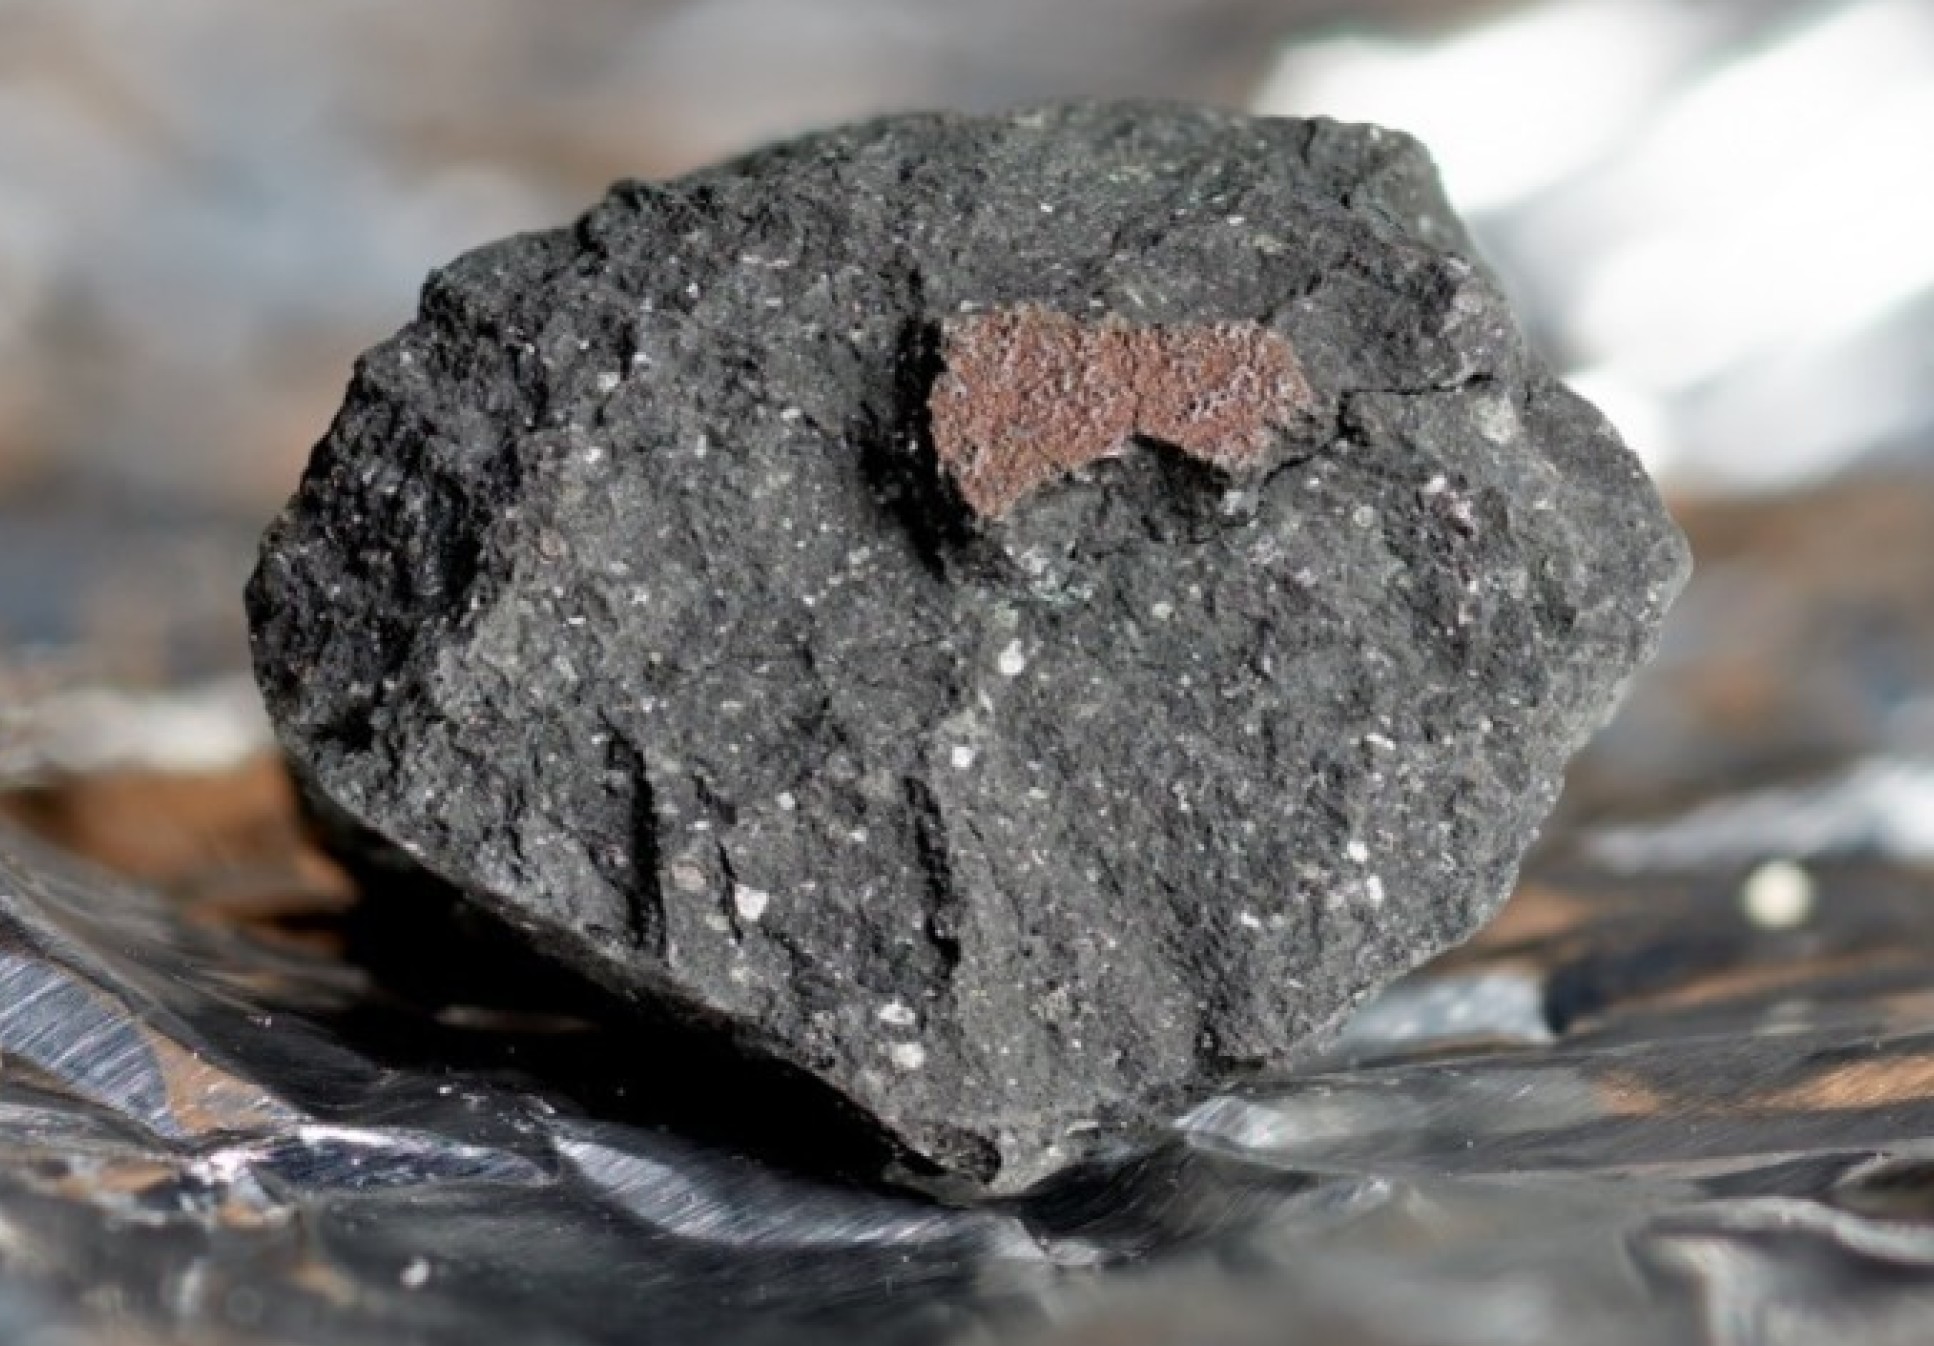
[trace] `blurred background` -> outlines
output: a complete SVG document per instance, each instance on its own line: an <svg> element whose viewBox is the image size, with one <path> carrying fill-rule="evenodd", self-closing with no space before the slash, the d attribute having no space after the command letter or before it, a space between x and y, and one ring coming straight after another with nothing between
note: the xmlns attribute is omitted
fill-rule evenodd
<svg viewBox="0 0 1934 1346"><path fill-rule="evenodd" d="M1525 5L1268 0L329 0L268 7L241 0L0 0L0 779L31 786L120 768L222 769L266 742L247 680L239 592L259 529L289 491L334 408L356 353L407 319L426 270L487 238L567 221L617 176L672 174L771 137L876 111L934 104L976 109L1068 95L1176 97L1388 123L1423 136L1548 356L1620 422L1693 530L1703 564L1657 667L1579 775L1577 808L1647 811L1726 785L1813 779L1880 752L1934 796L1934 700L1934 526L1924 471L1934 445L1934 7L1925 0L1553 0Z"/></svg>

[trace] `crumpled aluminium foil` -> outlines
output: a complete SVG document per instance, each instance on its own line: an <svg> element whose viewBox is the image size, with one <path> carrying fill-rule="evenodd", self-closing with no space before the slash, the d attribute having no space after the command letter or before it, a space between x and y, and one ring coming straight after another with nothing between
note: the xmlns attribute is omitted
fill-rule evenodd
<svg viewBox="0 0 1934 1346"><path fill-rule="evenodd" d="M97 876L12 833L0 839L0 1339L11 1342L380 1343L1088 1343L1635 1343L1931 1340L1934 1331L1934 921L1926 882L1909 871L1854 862L1819 871L1818 909L1801 929L1765 929L1739 904L1734 873L1634 881L1582 870L1554 879L1548 931L1439 962L1367 1007L1328 1059L1299 1075L1203 1103L1163 1138L1004 1202L969 1209L802 1177L652 1126L598 1119L520 1072L440 1063L442 1025L415 1021L344 964L187 923L157 897ZM653 1078L647 1062L638 1089L702 1090L703 1079Z"/></svg>

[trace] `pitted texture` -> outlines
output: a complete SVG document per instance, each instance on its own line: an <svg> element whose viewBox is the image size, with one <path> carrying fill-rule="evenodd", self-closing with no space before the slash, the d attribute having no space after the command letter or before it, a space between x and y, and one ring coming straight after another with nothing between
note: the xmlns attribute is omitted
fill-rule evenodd
<svg viewBox="0 0 1934 1346"><path fill-rule="evenodd" d="M269 534L250 596L258 672L279 733L313 800L343 827L446 880L537 947L653 1010L636 1052L657 1055L674 1029L825 1092L920 1171L1012 1189L1239 1076L1306 1053L1366 993L1475 929L1501 900L1572 753L1649 648L1687 559L1642 470L1599 417L1534 363L1412 141L1381 131L1150 105L1048 107L999 118L905 116L807 138L669 183L622 185L573 227L492 244L432 277L415 322L367 356L294 501ZM1057 406L999 383L1014 366L1075 385Z"/></svg>
<svg viewBox="0 0 1934 1346"><path fill-rule="evenodd" d="M1253 468L1312 405L1312 396L1286 339L1255 323L1137 327L1114 319L1088 324L1033 304L950 320L944 327L943 373L929 401L934 448L966 502L982 517L998 518L1038 488L1105 457L1117 456L1136 436L1174 447L1192 457L1228 469Z"/></svg>

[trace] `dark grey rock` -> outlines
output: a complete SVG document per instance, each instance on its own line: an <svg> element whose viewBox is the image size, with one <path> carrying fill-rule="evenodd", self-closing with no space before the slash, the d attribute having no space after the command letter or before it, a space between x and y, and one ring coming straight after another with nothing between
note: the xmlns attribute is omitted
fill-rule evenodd
<svg viewBox="0 0 1934 1346"><path fill-rule="evenodd" d="M1149 105L1052 107L998 119L908 116L811 137L664 185L624 184L574 227L484 247L431 278L416 322L368 355L294 502L270 532L250 595L258 672L283 741L309 791L593 978L830 1082L920 1163L1008 1190L1241 1074L1307 1050L1369 991L1475 930L1503 899L1572 751L1605 716L1688 570L1683 541L1607 423L1535 364L1412 140L1383 130ZM1065 397L1093 441L1009 473L1031 447L996 424L1008 318L1048 343L1012 360L1015 413ZM1174 389L1177 369L1220 381L1193 403ZM1113 365L1072 379L1067 367L1105 349Z"/></svg>

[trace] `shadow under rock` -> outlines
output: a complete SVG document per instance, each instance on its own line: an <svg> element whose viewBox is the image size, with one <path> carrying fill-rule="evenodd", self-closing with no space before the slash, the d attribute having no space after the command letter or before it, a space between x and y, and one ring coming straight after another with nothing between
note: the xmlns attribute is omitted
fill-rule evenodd
<svg viewBox="0 0 1934 1346"><path fill-rule="evenodd" d="M502 1072L573 1102L597 1119L671 1131L685 1138L740 1153L799 1176L876 1187L920 1182L930 1171L831 1089L788 1063L765 1057L724 1029L701 1025L605 991L521 945L510 931L469 904L456 889L430 875L351 861L362 897L342 919L346 959L373 979L389 1006L353 1008L330 1025L353 1048L389 1065L452 1073Z"/></svg>

